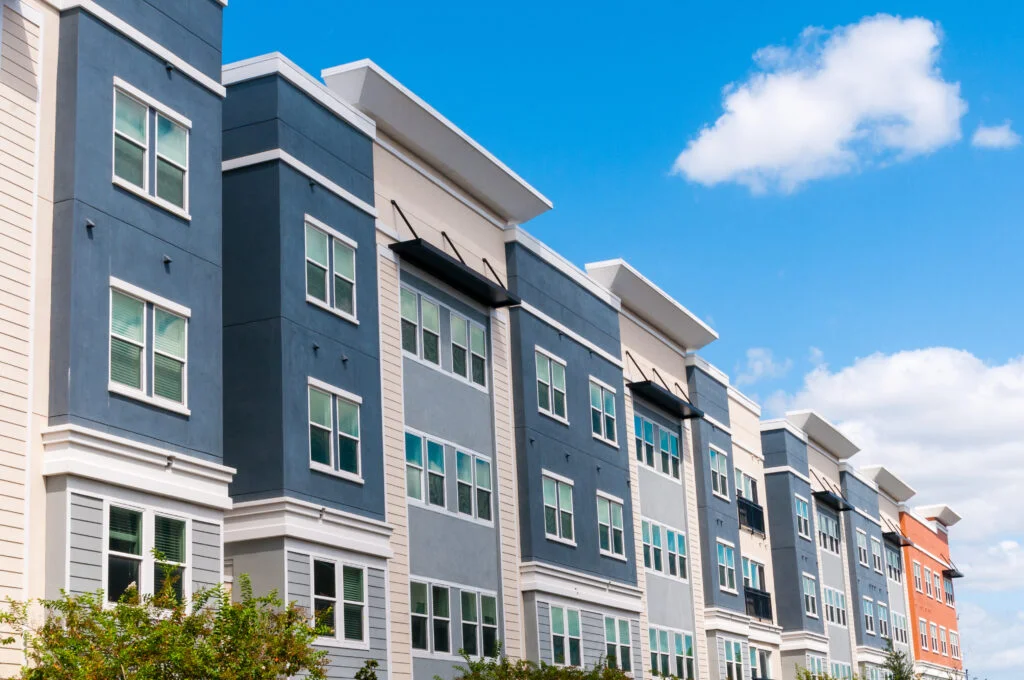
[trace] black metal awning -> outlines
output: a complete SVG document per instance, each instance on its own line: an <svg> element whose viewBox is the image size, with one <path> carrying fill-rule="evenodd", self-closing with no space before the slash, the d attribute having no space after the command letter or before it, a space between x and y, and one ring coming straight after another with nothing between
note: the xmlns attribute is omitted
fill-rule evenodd
<svg viewBox="0 0 1024 680"><path fill-rule="evenodd" d="M494 308L520 304L521 300L510 292L500 284L485 277L442 250L421 238L415 238L410 240L394 243L389 246L401 258L450 285L480 303Z"/></svg>
<svg viewBox="0 0 1024 680"><path fill-rule="evenodd" d="M816 500L830 507L839 512L845 512L853 509L853 505L848 502L844 497L834 491L826 490L813 492L813 495Z"/></svg>
<svg viewBox="0 0 1024 680"><path fill-rule="evenodd" d="M954 566L951 568L943 570L943 576L947 578L952 579L963 578L964 574L957 568Z"/></svg>
<svg viewBox="0 0 1024 680"><path fill-rule="evenodd" d="M915 544L906 536L900 532L896 531L887 531L882 534L884 539L900 547L910 547Z"/></svg>
<svg viewBox="0 0 1024 680"><path fill-rule="evenodd" d="M704 413L685 399L672 393L667 389L651 380L627 383L633 393L640 396L646 401L681 419L703 418Z"/></svg>

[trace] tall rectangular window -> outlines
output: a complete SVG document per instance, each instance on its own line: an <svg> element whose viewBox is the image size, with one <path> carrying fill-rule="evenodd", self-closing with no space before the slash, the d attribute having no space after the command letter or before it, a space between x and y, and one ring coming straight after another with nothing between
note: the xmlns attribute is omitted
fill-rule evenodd
<svg viewBox="0 0 1024 680"><path fill-rule="evenodd" d="M628 673L632 671L631 637L630 630L630 624L627 619L605 616L606 650L606 654L609 667L616 668Z"/></svg>
<svg viewBox="0 0 1024 680"><path fill-rule="evenodd" d="M613 445L617 443L615 420L616 416L615 405L615 390L591 377L590 384L591 412L592 420L592 432L593 436Z"/></svg>
<svg viewBox="0 0 1024 680"><path fill-rule="evenodd" d="M556 478L547 473L542 476L545 522L545 532L548 537L568 542L574 542L574 526L573 513L572 484L563 478Z"/></svg>
<svg viewBox="0 0 1024 680"><path fill-rule="evenodd" d="M557 666L565 666L582 667L582 639L580 610L551 605L550 609L551 621L551 639L553 664Z"/></svg>
<svg viewBox="0 0 1024 680"><path fill-rule="evenodd" d="M444 508L446 507L445 496L445 452L443 444L417 434L407 432L405 437L407 497L411 498Z"/></svg>
<svg viewBox="0 0 1024 680"><path fill-rule="evenodd" d="M802 578L803 586L804 610L806 615L813 618L818 618L817 595L817 588L816 579L810 575L804 574Z"/></svg>
<svg viewBox="0 0 1024 680"><path fill-rule="evenodd" d="M795 500L795 512L798 536L811 541L810 515L809 504L806 500L796 495Z"/></svg>
<svg viewBox="0 0 1024 680"><path fill-rule="evenodd" d="M567 419L566 402L566 388L565 375L566 365L564 361L538 348L535 351L535 359L537 378L537 389L538 409L542 412L563 421Z"/></svg>
<svg viewBox="0 0 1024 680"><path fill-rule="evenodd" d="M670 576L677 576L682 579L688 578L687 554L686 535L680 532L666 529L666 549L667 557L666 562Z"/></svg>
<svg viewBox="0 0 1024 680"><path fill-rule="evenodd" d="M717 544L717 548L719 579L719 585L721 590L732 592L736 591L735 549L731 546L719 541Z"/></svg>
<svg viewBox="0 0 1024 680"><path fill-rule="evenodd" d="M953 659L960 659L960 642L958 632L951 631L949 632L950 648L950 653Z"/></svg>
<svg viewBox="0 0 1024 680"><path fill-rule="evenodd" d="M709 452L711 474L712 490L714 494L726 499L729 499L728 470L728 460L726 455L722 452L712 448Z"/></svg>
<svg viewBox="0 0 1024 680"><path fill-rule="evenodd" d="M882 603L877 603L878 629L879 635L883 638L890 638L890 631L889 614L887 605Z"/></svg>
<svg viewBox="0 0 1024 680"><path fill-rule="evenodd" d="M913 562L913 567L914 587L917 592L923 592L922 580L921 565L917 562Z"/></svg>
<svg viewBox="0 0 1024 680"><path fill-rule="evenodd" d="M418 330L419 326L419 299L416 293L403 287L400 294L402 347L404 351L418 356L419 350Z"/></svg>
<svg viewBox="0 0 1024 680"><path fill-rule="evenodd" d="M453 312L450 315L451 348L452 356L452 372L461 377L468 379L469 373L469 322L463 317Z"/></svg>
<svg viewBox="0 0 1024 680"><path fill-rule="evenodd" d="M486 334L483 328L476 324L471 323L470 327L471 371L471 381L481 386L486 386L487 382L486 371L487 361Z"/></svg>
<svg viewBox="0 0 1024 680"><path fill-rule="evenodd" d="M810 675L813 680L819 680L826 677L826 661L824 657L812 654L807 654L806 658L807 662L807 669Z"/></svg>
<svg viewBox="0 0 1024 680"><path fill-rule="evenodd" d="M680 474L679 439L677 435L664 429L660 429L660 438L661 472L678 479Z"/></svg>
<svg viewBox="0 0 1024 680"><path fill-rule="evenodd" d="M115 90L114 153L114 175L144 190L146 189L148 175L146 162L149 146L149 111L147 106L120 90Z"/></svg>
<svg viewBox="0 0 1024 680"><path fill-rule="evenodd" d="M934 622L929 624L930 632L931 650L936 653L939 653L939 648L937 630L937 626Z"/></svg>
<svg viewBox="0 0 1024 680"><path fill-rule="evenodd" d="M481 386L486 386L486 334L483 328L451 310L450 319L452 366L452 372L458 376Z"/></svg>
<svg viewBox="0 0 1024 680"><path fill-rule="evenodd" d="M758 504L758 490L757 481L736 467L735 471L736 489L737 496L745 499L753 503Z"/></svg>
<svg viewBox="0 0 1024 680"><path fill-rule="evenodd" d="M865 629L868 634L875 635L875 627L874 604L872 600L868 598L863 598L863 612Z"/></svg>
<svg viewBox="0 0 1024 680"><path fill-rule="evenodd" d="M886 547L885 551L886 555L887 575L889 579L897 583L902 583L903 573L902 560L900 555L896 550Z"/></svg>
<svg viewBox="0 0 1024 680"><path fill-rule="evenodd" d="M130 509L111 506L108 515L108 547L106 592L108 601L116 602L127 592L130 585L140 586L140 577L143 558L143 543L142 512Z"/></svg>
<svg viewBox="0 0 1024 680"><path fill-rule="evenodd" d="M742 646L739 641L729 640L724 640L724 646L725 656L726 680L743 680L743 661Z"/></svg>
<svg viewBox="0 0 1024 680"><path fill-rule="evenodd" d="M944 578L943 580L945 597L945 601L948 606L955 606L955 600L952 580L948 578Z"/></svg>
<svg viewBox="0 0 1024 680"><path fill-rule="evenodd" d="M771 651L762 649L751 646L749 649L750 654L751 676L752 680L769 680L771 672Z"/></svg>
<svg viewBox="0 0 1024 680"><path fill-rule="evenodd" d="M838 555L840 550L840 528L837 520L831 516L820 511L817 518L819 537L819 545L825 550L834 554Z"/></svg>
<svg viewBox="0 0 1024 680"><path fill-rule="evenodd" d="M356 298L355 259L356 245L354 241L307 215L305 225L306 300L324 306L339 312L343 316L354 319L356 311Z"/></svg>
<svg viewBox="0 0 1024 680"><path fill-rule="evenodd" d="M171 588L179 601L183 600L185 572L187 558L186 535L186 521L154 514L154 549L158 552L154 557L153 574L154 592L161 592L166 578L172 578Z"/></svg>
<svg viewBox="0 0 1024 680"><path fill-rule="evenodd" d="M362 644L366 639L366 612L365 573L363 568L347 565L339 565L329 560L313 559L313 584L314 608L317 624L324 629L324 636ZM339 575L341 598L338 597L339 587Z"/></svg>
<svg viewBox="0 0 1024 680"><path fill-rule="evenodd" d="M845 593L829 587L823 587L822 592L824 604L824 610L826 619L829 623L843 627L847 627L847 613Z"/></svg>
<svg viewBox="0 0 1024 680"><path fill-rule="evenodd" d="M470 656L477 656L479 652L479 632L478 599L477 594L469 591L464 590L460 592L461 604L462 632L462 650Z"/></svg>
<svg viewBox="0 0 1024 680"><path fill-rule="evenodd" d="M928 625L925 619L919 619L919 630L920 646L925 651L929 651L928 640Z"/></svg>
<svg viewBox="0 0 1024 680"><path fill-rule="evenodd" d="M426 444L427 452L427 499L429 504L446 508L445 495L445 454L443 445L428 439Z"/></svg>
<svg viewBox="0 0 1024 680"><path fill-rule="evenodd" d="M937 601L942 602L943 598L943 593L941 583L942 579L939 573L937 571L933 573L933 584L934 596Z"/></svg>
<svg viewBox="0 0 1024 680"><path fill-rule="evenodd" d="M426 361L440 366L440 308L438 304L421 296L420 302L421 310L421 336L422 358Z"/></svg>
<svg viewBox="0 0 1024 680"><path fill-rule="evenodd" d="M431 585L431 612L433 652L451 653L450 628L450 593L449 588L444 586Z"/></svg>
<svg viewBox="0 0 1024 680"><path fill-rule="evenodd" d="M767 588L764 565L745 557L742 558L743 568L743 582L745 588L763 591L767 591Z"/></svg>
<svg viewBox="0 0 1024 680"><path fill-rule="evenodd" d="M309 447L311 467L348 477L358 478L361 472L360 449L360 429L359 420L361 400L357 397L310 379L308 390L309 428Z"/></svg>
<svg viewBox="0 0 1024 680"><path fill-rule="evenodd" d="M425 583L411 582L410 587L411 638L411 648L421 650L429 650L429 625L430 607L428 597L428 588Z"/></svg>
<svg viewBox="0 0 1024 680"><path fill-rule="evenodd" d="M492 520L491 495L492 484L491 475L491 464L489 460L459 451L456 453L457 467L457 488L458 512L487 521Z"/></svg>
<svg viewBox="0 0 1024 680"><path fill-rule="evenodd" d="M654 425L648 420L639 416L634 416L634 426L636 457L638 461L646 463L647 466L654 468L655 464L654 459Z"/></svg>
<svg viewBox="0 0 1024 680"><path fill-rule="evenodd" d="M618 557L624 557L623 518L623 507L622 503L604 496L598 495L597 500L599 539L599 549L602 554Z"/></svg>
<svg viewBox="0 0 1024 680"><path fill-rule="evenodd" d="M868 545L867 535L862 531L858 529L856 533L858 560L861 565L866 567L869 566Z"/></svg>
<svg viewBox="0 0 1024 680"><path fill-rule="evenodd" d="M186 204L186 180L188 169L188 129L157 112L156 117L157 136L156 145L156 196L179 208L184 208Z"/></svg>
<svg viewBox="0 0 1024 680"><path fill-rule="evenodd" d="M497 601L496 597L488 595L481 595L481 635L483 656L492 658L498 656L498 631L497 608Z"/></svg>
<svg viewBox="0 0 1024 680"><path fill-rule="evenodd" d="M881 542L872 536L871 540L872 560L873 567L876 572L880 574L884 573L884 568Z"/></svg>
<svg viewBox="0 0 1024 680"><path fill-rule="evenodd" d="M925 593L927 597L931 598L933 597L932 586L932 572L930 568L924 567L924 581Z"/></svg>
<svg viewBox="0 0 1024 680"><path fill-rule="evenodd" d="M143 301L127 295L116 290L111 290L110 349L110 381L137 390L142 390L145 371L143 363L146 344L146 330L145 317L146 305Z"/></svg>

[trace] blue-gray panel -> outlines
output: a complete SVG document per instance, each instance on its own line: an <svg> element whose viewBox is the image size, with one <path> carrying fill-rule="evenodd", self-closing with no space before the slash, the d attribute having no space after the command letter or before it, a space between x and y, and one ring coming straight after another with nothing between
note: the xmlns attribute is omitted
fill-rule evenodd
<svg viewBox="0 0 1024 680"><path fill-rule="evenodd" d="M421 577L463 584L486 590L498 591L500 587L500 556L497 533L494 528L472 522L453 516L411 504L409 508L409 554L410 572Z"/></svg>
<svg viewBox="0 0 1024 680"><path fill-rule="evenodd" d="M686 368L690 399L692 403L716 421L728 427L730 426L728 396L727 387L700 368L695 366L691 366Z"/></svg>
<svg viewBox="0 0 1024 680"><path fill-rule="evenodd" d="M765 468L791 466L804 476L809 476L807 445L783 427L775 430L761 432L762 451L765 457Z"/></svg>
<svg viewBox="0 0 1024 680"><path fill-rule="evenodd" d="M888 582L885 573L885 545L879 525L854 510L843 513L847 541L846 547L853 601L850 605L851 625L855 625L857 644L885 650L885 642L877 633L877 607L875 611L875 634L868 634L865 626L863 597L868 597L875 603L889 604ZM842 472L841 483L848 500L857 508L877 518L878 514L878 503L877 492L852 475ZM856 537L858 528L867 535L869 555L867 566L861 564L857 555ZM875 540L882 546L882 572L875 571L872 549Z"/></svg>

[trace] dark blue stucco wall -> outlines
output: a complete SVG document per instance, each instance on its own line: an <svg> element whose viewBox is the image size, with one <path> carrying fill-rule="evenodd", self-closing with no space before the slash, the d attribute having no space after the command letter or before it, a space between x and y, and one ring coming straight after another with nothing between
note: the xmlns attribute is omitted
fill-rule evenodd
<svg viewBox="0 0 1024 680"><path fill-rule="evenodd" d="M869 515L871 519L854 510L843 513L844 527L847 539L846 547L851 579L853 601L850 613L856 612L856 634L857 644L884 650L886 646L885 641L878 633L877 612L877 603L889 605L888 586L885 571L885 548L880 523L878 492L851 473L842 471L839 476L842 490L848 501L856 508ZM857 553L856 534L858 529L865 532L868 536L869 566L860 565ZM876 605L875 615L875 634L867 634L863 613L864 597L870 598ZM877 540L882 548L882 573L875 571L871 552L873 540Z"/></svg>
<svg viewBox="0 0 1024 680"><path fill-rule="evenodd" d="M50 409L52 424L72 422L218 462L222 455L221 191L220 153L221 99L135 44L84 11L74 9L62 15L59 43L58 96L62 103L57 115L51 334ZM108 392L109 277L113 276L190 308L187 378L189 417ZM112 134L114 81L115 75L192 121L188 178L190 222L112 184ZM154 36L178 30L174 20L151 16ZM127 6L122 17L131 22L135 16ZM84 227L87 219L96 223L91 232Z"/></svg>

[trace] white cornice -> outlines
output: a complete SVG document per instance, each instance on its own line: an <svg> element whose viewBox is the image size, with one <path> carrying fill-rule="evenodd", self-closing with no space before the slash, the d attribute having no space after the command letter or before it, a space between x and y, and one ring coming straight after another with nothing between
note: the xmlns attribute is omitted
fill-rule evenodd
<svg viewBox="0 0 1024 680"><path fill-rule="evenodd" d="M764 468L763 472L765 476L773 474L791 474L794 476L810 485L811 481L808 476L800 472L791 466L775 466L777 467Z"/></svg>
<svg viewBox="0 0 1024 680"><path fill-rule="evenodd" d="M519 243L599 299L614 308L617 312L621 310L621 302L618 297L597 282L563 256L527 232L522 227L516 226L505 231L505 241Z"/></svg>
<svg viewBox="0 0 1024 680"><path fill-rule="evenodd" d="M780 650L784 652L793 651L808 651L825 655L829 654L829 648L828 639L825 635L803 630L787 631L781 634L781 641Z"/></svg>
<svg viewBox="0 0 1024 680"><path fill-rule="evenodd" d="M705 608L705 630L710 631L719 631L747 638L750 632L750 617L734 611L716 607Z"/></svg>
<svg viewBox="0 0 1024 680"><path fill-rule="evenodd" d="M752 399L730 384L727 388L728 395L733 398L743 406L760 418L762 411L761 407Z"/></svg>
<svg viewBox="0 0 1024 680"><path fill-rule="evenodd" d="M236 470L232 468L114 435L75 425L68 424L47 428L42 434L44 452L43 477L54 477L65 475L86 478L214 508L227 509L233 507L227 488Z"/></svg>
<svg viewBox="0 0 1024 680"><path fill-rule="evenodd" d="M698 368L720 383L727 389L730 385L729 377L725 372L716 367L704 358L697 354L691 353L686 356L686 365Z"/></svg>
<svg viewBox="0 0 1024 680"><path fill-rule="evenodd" d="M805 433L791 424L788 420L782 419L769 419L760 421L760 430L762 433L780 430L785 430L802 442L807 443L807 437Z"/></svg>
<svg viewBox="0 0 1024 680"><path fill-rule="evenodd" d="M860 645L856 647L856 653L857 663L870 663L876 665L884 665L886 661L886 652L864 645Z"/></svg>
<svg viewBox="0 0 1024 680"><path fill-rule="evenodd" d="M224 85L230 85L274 74L279 75L341 119L372 139L376 137L376 126L374 121L339 97L322 83L279 52L274 52L224 65L222 69L222 81Z"/></svg>
<svg viewBox="0 0 1024 680"><path fill-rule="evenodd" d="M757 643L776 648L781 646L782 640L782 627L756 619L751 618L749 624L750 627L749 638L752 643Z"/></svg>
<svg viewBox="0 0 1024 680"><path fill-rule="evenodd" d="M643 591L634 586L600 578L580 572L537 562L527 562L520 565L520 587L522 591L536 591L591 603L633 613L640 613L643 608Z"/></svg>
<svg viewBox="0 0 1024 680"><path fill-rule="evenodd" d="M709 415L705 412L703 419L715 428L731 436L731 428L721 423Z"/></svg>
<svg viewBox="0 0 1024 680"><path fill-rule="evenodd" d="M859 470L847 462L842 462L839 466L840 472L846 472L876 492L878 492L879 488L876 482L860 472Z"/></svg>
<svg viewBox="0 0 1024 680"><path fill-rule="evenodd" d="M390 558L393 554L390 545L391 527L388 523L292 498L284 497L236 503L232 510L225 514L224 525L224 543L280 537L299 539L319 544L339 547L377 557Z"/></svg>

